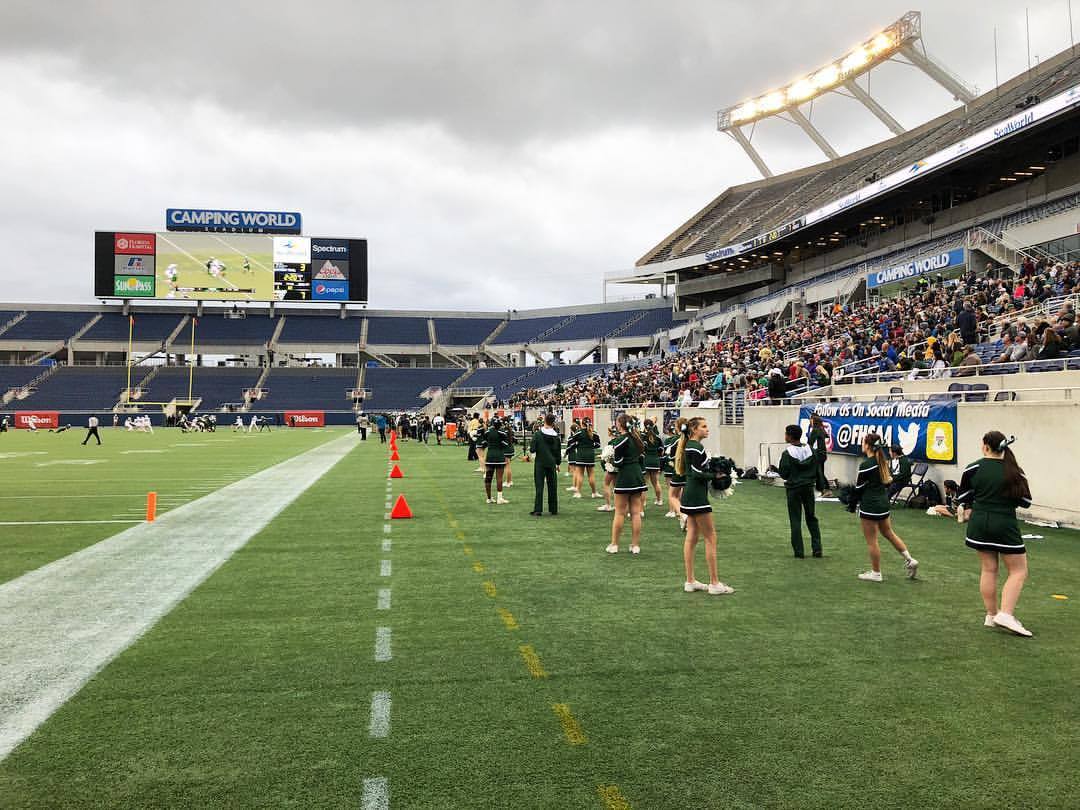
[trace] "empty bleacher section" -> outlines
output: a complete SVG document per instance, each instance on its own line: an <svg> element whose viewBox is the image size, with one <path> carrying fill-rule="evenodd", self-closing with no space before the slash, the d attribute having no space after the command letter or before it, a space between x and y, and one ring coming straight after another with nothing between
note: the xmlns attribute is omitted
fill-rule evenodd
<svg viewBox="0 0 1080 810"><path fill-rule="evenodd" d="M99 313L88 311L49 311L39 310L28 312L27 316L13 325L0 336L1 341L61 341L69 339Z"/></svg>
<svg viewBox="0 0 1080 810"><path fill-rule="evenodd" d="M358 370L337 368L279 368L271 370L261 385L268 393L252 407L257 410L275 410L317 408L328 410L351 410L354 402L346 396L348 390L357 388Z"/></svg>
<svg viewBox="0 0 1080 810"><path fill-rule="evenodd" d="M638 313L631 311L617 311L575 315L566 323L546 337L545 341L564 342L600 339L606 336L633 318Z"/></svg>
<svg viewBox="0 0 1080 810"><path fill-rule="evenodd" d="M341 318L336 315L290 315L286 317L282 331L277 340L278 344L348 344L354 346L359 342L363 319L355 317Z"/></svg>
<svg viewBox="0 0 1080 810"><path fill-rule="evenodd" d="M193 383L191 389L193 399L201 399L199 410L204 411L217 409L226 403L242 403L244 390L253 387L260 378L262 369L253 368L196 367L193 374ZM187 400L189 387L189 369L185 367L165 367L159 369L142 391L141 402L168 403L174 399Z"/></svg>
<svg viewBox="0 0 1080 810"><path fill-rule="evenodd" d="M47 370L43 367L39 366L15 365L0 365L0 400L9 391L23 387L32 380Z"/></svg>
<svg viewBox="0 0 1080 810"><path fill-rule="evenodd" d="M494 342L497 345L520 344L533 342L541 335L549 331L567 319L565 315L529 318L511 319L505 328L499 333Z"/></svg>
<svg viewBox="0 0 1080 810"><path fill-rule="evenodd" d="M609 335L612 337L650 336L658 331L670 329L674 324L673 315L669 306L640 311L640 317L633 318L622 328L617 329Z"/></svg>
<svg viewBox="0 0 1080 810"><path fill-rule="evenodd" d="M110 410L118 401L127 381L127 371L125 367L110 366L106 367L63 367L45 378L30 396L16 402L20 409L71 411ZM37 372L41 373L42 369L37 367Z"/></svg>
<svg viewBox="0 0 1080 810"><path fill-rule="evenodd" d="M544 388L555 384L588 376L598 376L614 367L609 364L592 364L584 366L566 365L540 366L525 368L483 368L475 370L460 382L456 387L462 390L477 392L488 388L498 401L506 401L514 394L524 390Z"/></svg>
<svg viewBox="0 0 1080 810"><path fill-rule="evenodd" d="M476 346L482 344L503 320L498 318L434 318L437 343L448 346Z"/></svg>
<svg viewBox="0 0 1080 810"><path fill-rule="evenodd" d="M24 313L20 310L0 310L0 335L2 335L9 326L13 320Z"/></svg>
<svg viewBox="0 0 1080 810"><path fill-rule="evenodd" d="M175 314L146 313L137 316L132 331L133 339L138 342L149 342L160 343L166 340L178 326L183 316ZM80 337L80 341L127 342L129 334L129 318L119 313L106 313Z"/></svg>
<svg viewBox="0 0 1080 810"><path fill-rule="evenodd" d="M373 367L365 370L364 387L369 393L363 405L365 411L420 409L429 402L419 395L427 389L433 387L445 388L462 374L461 370L454 368L395 368Z"/></svg>
<svg viewBox="0 0 1080 810"><path fill-rule="evenodd" d="M199 318L195 329L196 346L217 345L229 346L234 345L265 345L271 338L278 323L277 319L261 316L255 316L239 319L226 318L221 315L213 314ZM189 338L184 332L178 340L183 343Z"/></svg>
<svg viewBox="0 0 1080 810"><path fill-rule="evenodd" d="M376 316L367 318L368 323L367 332L367 345L430 345L430 337L428 329L428 319L424 317L402 317Z"/></svg>

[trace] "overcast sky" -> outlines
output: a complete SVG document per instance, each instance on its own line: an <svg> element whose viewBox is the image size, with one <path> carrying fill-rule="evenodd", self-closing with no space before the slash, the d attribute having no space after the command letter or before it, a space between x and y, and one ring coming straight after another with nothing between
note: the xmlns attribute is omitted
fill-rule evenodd
<svg viewBox="0 0 1080 810"><path fill-rule="evenodd" d="M5 247L0 301L90 302L94 229L164 229L165 207L198 207L301 211L307 234L369 238L372 308L503 309L599 302L603 272L630 268L640 256L729 185L758 179L753 166L731 139L715 132L715 111L816 69L910 9L907 2L677 2L302 2L4 2L0 6L0 235ZM920 4L926 49L983 92L994 86L993 29L998 28L1000 78L1026 69L1024 4L1004 0L928 0ZM872 90L905 126L914 126L953 106L947 94L909 66L887 65L872 73ZM843 153L889 135L871 115L848 98L830 97L814 105L814 121ZM793 125L773 120L758 127L754 140L776 172L814 163L822 157ZM1046 58L1069 46L1068 0L1030 3L1032 57Z"/></svg>

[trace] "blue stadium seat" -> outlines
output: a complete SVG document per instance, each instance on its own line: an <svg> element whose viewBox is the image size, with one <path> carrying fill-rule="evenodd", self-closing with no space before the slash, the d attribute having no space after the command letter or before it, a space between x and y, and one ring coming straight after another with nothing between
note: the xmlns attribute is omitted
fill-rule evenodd
<svg viewBox="0 0 1080 810"><path fill-rule="evenodd" d="M263 384L269 394L253 405L253 409L261 410L308 409L335 410L351 410L354 402L346 396L347 390L357 388L358 368L279 368L271 370Z"/></svg>
<svg viewBox="0 0 1080 810"><path fill-rule="evenodd" d="M196 346L215 345L261 345L269 342L278 323L277 319L264 316L253 316L241 319L231 319L216 314L205 316L199 319L195 329ZM181 342L188 340L188 332L181 335Z"/></svg>
<svg viewBox="0 0 1080 810"><path fill-rule="evenodd" d="M428 330L428 319L421 317L391 317L376 316L367 318L368 323L367 340L368 345L430 345L430 338Z"/></svg>
<svg viewBox="0 0 1080 810"><path fill-rule="evenodd" d="M225 403L242 403L244 389L253 387L261 375L261 368L210 367L194 367L191 390L193 398L202 400L198 410L205 411L217 409ZM189 387L189 367L175 366L160 369L143 390L142 402L168 402L174 399L187 399Z"/></svg>
<svg viewBox="0 0 1080 810"><path fill-rule="evenodd" d="M39 311L30 311L27 316L14 325L0 336L0 340L25 341L57 341L69 339L92 319L97 313L87 311L61 312Z"/></svg>
<svg viewBox="0 0 1080 810"><path fill-rule="evenodd" d="M364 388L370 392L370 396L363 403L364 410L370 412L384 410L415 410L423 407L429 401L420 396L421 392L431 387L437 386L443 388L447 387L463 373L462 369L454 368L407 368L375 367L366 369L364 379Z"/></svg>
<svg viewBox="0 0 1080 810"><path fill-rule="evenodd" d="M46 370L45 367L39 366L15 365L2 365L0 369L0 397L9 390L21 388Z"/></svg>
<svg viewBox="0 0 1080 810"><path fill-rule="evenodd" d="M77 411L94 410L109 410L119 401L122 390L126 387L127 368L120 366L75 366L59 368L42 382L34 393L24 400L10 402L8 408L25 409L40 409ZM38 368L38 374L44 369Z"/></svg>
<svg viewBox="0 0 1080 810"><path fill-rule="evenodd" d="M434 318L437 342L442 345L449 346L476 346L482 344L503 320L498 318Z"/></svg>
<svg viewBox="0 0 1080 810"><path fill-rule="evenodd" d="M362 323L362 319L355 317L342 318L334 316L298 315L289 314L285 319L285 323L277 342L281 344L302 344L306 343L319 344L337 343L355 346L360 340Z"/></svg>
<svg viewBox="0 0 1080 810"><path fill-rule="evenodd" d="M505 328L495 339L493 345L525 343L533 342L540 335L565 320L565 316L512 319Z"/></svg>
<svg viewBox="0 0 1080 810"><path fill-rule="evenodd" d="M147 313L145 314L136 314L133 330L134 341L161 343L177 328L182 316L177 314ZM127 341L129 334L129 318L119 313L106 313L79 339L86 341Z"/></svg>

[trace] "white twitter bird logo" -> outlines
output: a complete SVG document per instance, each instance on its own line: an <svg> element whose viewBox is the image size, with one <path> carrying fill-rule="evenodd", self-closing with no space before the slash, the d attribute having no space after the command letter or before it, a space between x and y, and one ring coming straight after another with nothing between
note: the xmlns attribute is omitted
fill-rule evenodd
<svg viewBox="0 0 1080 810"><path fill-rule="evenodd" d="M909 423L908 428L898 427L899 442L905 455L911 455L917 447L919 435L919 427L918 423Z"/></svg>

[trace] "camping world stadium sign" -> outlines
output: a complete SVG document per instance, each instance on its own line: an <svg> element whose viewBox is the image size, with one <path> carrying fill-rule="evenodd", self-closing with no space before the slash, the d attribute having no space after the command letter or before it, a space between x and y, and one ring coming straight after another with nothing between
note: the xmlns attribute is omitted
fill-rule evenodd
<svg viewBox="0 0 1080 810"><path fill-rule="evenodd" d="M269 233L299 235L301 231L301 214L297 212L279 212L202 209L171 209L166 210L166 228L170 231L206 231L241 233Z"/></svg>
<svg viewBox="0 0 1080 810"><path fill-rule="evenodd" d="M907 280L921 275L954 267L965 264L965 248L957 248L946 252L918 258L910 262L870 273L867 278L867 286L872 289L888 284Z"/></svg>

